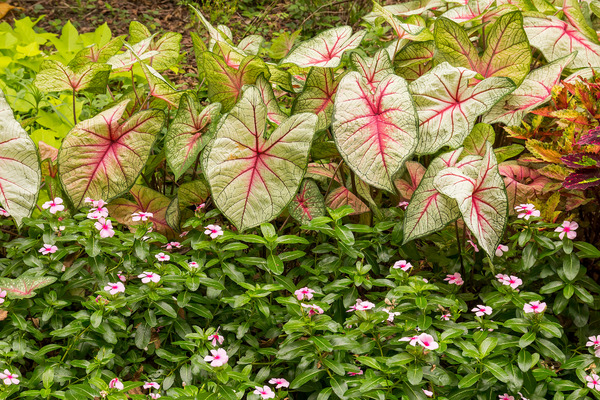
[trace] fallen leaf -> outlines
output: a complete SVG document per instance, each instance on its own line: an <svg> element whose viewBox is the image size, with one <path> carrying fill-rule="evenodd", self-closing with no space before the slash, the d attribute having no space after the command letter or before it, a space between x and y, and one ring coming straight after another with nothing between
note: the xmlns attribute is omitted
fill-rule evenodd
<svg viewBox="0 0 600 400"><path fill-rule="evenodd" d="M7 315L8 315L8 311L4 310L0 310L0 321L4 321L2 320L6 319Z"/></svg>
<svg viewBox="0 0 600 400"><path fill-rule="evenodd" d="M9 11L15 8L21 9L23 8L13 6L7 3L0 3L0 19L4 17Z"/></svg>

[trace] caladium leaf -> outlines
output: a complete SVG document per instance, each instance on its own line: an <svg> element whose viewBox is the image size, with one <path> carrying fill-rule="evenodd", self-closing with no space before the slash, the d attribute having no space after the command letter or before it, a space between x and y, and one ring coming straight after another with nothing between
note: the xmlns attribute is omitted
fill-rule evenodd
<svg viewBox="0 0 600 400"><path fill-rule="evenodd" d="M296 98L292 106L292 114L303 112L310 112L318 115L317 131L325 129L331 124L334 102L334 98L336 94L340 79L334 79L332 70L327 68L312 67L308 75L302 91Z"/></svg>
<svg viewBox="0 0 600 400"><path fill-rule="evenodd" d="M375 90L376 86L387 76L394 73L388 52L384 49L380 49L374 56L373 58L364 58L356 53L352 53L351 58L351 62L353 67L366 81L370 86L372 90Z"/></svg>
<svg viewBox="0 0 600 400"><path fill-rule="evenodd" d="M243 39L239 42L237 48L241 50L245 53L251 55L257 55L264 41L263 37L259 35L249 35Z"/></svg>
<svg viewBox="0 0 600 400"><path fill-rule="evenodd" d="M120 50L123 44L124 35L115 38L103 45L94 44L79 51L72 60L68 64L70 68L77 70L85 65L89 63L99 63L103 64L105 63Z"/></svg>
<svg viewBox="0 0 600 400"><path fill-rule="evenodd" d="M130 71L134 65L140 60L146 60L158 55L158 51L149 50L155 35L153 35L131 46L132 50L127 50L123 53L115 55L107 60L107 64L112 65L113 71L117 72Z"/></svg>
<svg viewBox="0 0 600 400"><path fill-rule="evenodd" d="M30 298L36 295L35 289L36 291L53 283L58 279L55 277L26 275L22 275L15 279L0 278L0 291L6 291L9 298L18 299Z"/></svg>
<svg viewBox="0 0 600 400"><path fill-rule="evenodd" d="M411 198L415 190L416 190L425 174L426 170L424 166L418 162L413 161L409 161L405 164L408 177L408 180L403 179L399 179L395 181L396 188L398 189L398 192L403 199L409 202Z"/></svg>
<svg viewBox="0 0 600 400"><path fill-rule="evenodd" d="M391 14L406 17L413 15L419 15L429 10L444 6L444 2L440 0L417 0L413 1L409 1L399 4L389 5L382 7L385 9ZM371 12L363 17L363 20L373 25L380 15L375 12Z"/></svg>
<svg viewBox="0 0 600 400"><path fill-rule="evenodd" d="M164 101L171 107L177 107L182 95L186 92L182 91L179 91L156 70L152 66L144 64L140 59L141 67L146 77L150 90L149 92L151 96Z"/></svg>
<svg viewBox="0 0 600 400"><path fill-rule="evenodd" d="M389 7L384 7L374 1L373 6L373 10L371 14L374 18L368 18L373 22L379 17L384 19L387 23L391 25L399 39L406 39L418 41L425 41L433 39L431 32L430 32L424 19L416 15L410 16L404 24L400 19L399 20Z"/></svg>
<svg viewBox="0 0 600 400"><path fill-rule="evenodd" d="M342 185L342 181L340 177L340 173L338 171L339 168L337 163L329 163L325 164L317 163L310 163L307 168L307 172L306 173L307 177L313 178L318 181L322 181L326 179L333 179Z"/></svg>
<svg viewBox="0 0 600 400"><path fill-rule="evenodd" d="M562 185L567 189L572 190L584 190L596 186L600 185L600 170L596 169L592 170L583 170L569 174Z"/></svg>
<svg viewBox="0 0 600 400"><path fill-rule="evenodd" d="M487 148L487 143L493 144L495 140L495 133L492 126L484 123L477 123L474 127L470 134L463 142L464 150L463 155L473 155L484 156Z"/></svg>
<svg viewBox="0 0 600 400"><path fill-rule="evenodd" d="M441 17L446 18L454 22L458 23L462 23L470 21L476 19L480 17L488 10L495 0L469 0L466 5L461 6L452 8L441 15Z"/></svg>
<svg viewBox="0 0 600 400"><path fill-rule="evenodd" d="M503 123L508 126L518 126L523 118L528 112L550 100L552 96L552 88L559 83L563 69L573 61L578 52L576 52L542 66L530 72L520 86L501 100L484 116L483 121L490 124L495 123Z"/></svg>
<svg viewBox="0 0 600 400"><path fill-rule="evenodd" d="M197 206L201 204L206 202L210 195L210 190L208 186L204 181L200 180L194 180L196 181L187 182L181 185L178 191L177 196L179 200L179 207L183 208L191 206Z"/></svg>
<svg viewBox="0 0 600 400"><path fill-rule="evenodd" d="M355 211L350 215L356 215L368 212L370 211L369 207L353 193L348 189L344 186L340 186L330 192L327 196L325 200L326 206L332 209L336 209L346 205L348 205Z"/></svg>
<svg viewBox="0 0 600 400"><path fill-rule="evenodd" d="M599 44L598 35L594 29L587 23L586 18L583 13L581 9L579 0L563 0L562 9L563 14L567 21L581 33L594 43Z"/></svg>
<svg viewBox="0 0 600 400"><path fill-rule="evenodd" d="M280 64L292 63L304 68L315 67L334 68L339 66L344 52L357 48L367 31L359 31L353 35L351 26L341 26L322 32L315 37L301 43L297 46L281 60Z"/></svg>
<svg viewBox="0 0 600 400"><path fill-rule="evenodd" d="M173 32L167 32L160 38L151 42L148 51L154 53L158 53L149 58L148 64L158 71L164 71L178 64L179 59L181 55L181 47L180 43L183 36L179 33Z"/></svg>
<svg viewBox="0 0 600 400"><path fill-rule="evenodd" d="M310 179L305 179L301 185L297 194L293 198L288 208L288 210L291 216L302 224L306 224L316 217L326 216L326 213L324 199L316 182Z"/></svg>
<svg viewBox="0 0 600 400"><path fill-rule="evenodd" d="M124 122L120 120L127 106L128 99L113 107L77 124L64 139L58 155L59 175L63 186L76 208L80 207L86 197L109 200L127 191L135 182L146 162L157 134L161 129L166 117L162 111L152 109L139 112Z"/></svg>
<svg viewBox="0 0 600 400"><path fill-rule="evenodd" d="M287 119L265 139L265 133L267 125L267 111L258 88L250 87L245 90L241 99L220 122L214 139L205 152L204 174L209 183L215 204L223 213L240 231L259 225L277 216L284 209L295 194L305 171L308 155L318 117L309 113L296 114Z"/></svg>
<svg viewBox="0 0 600 400"><path fill-rule="evenodd" d="M147 220L152 222L153 230L162 234L170 238L176 237L176 234L166 221L166 212L171 200L167 197L160 193L144 186L135 184L131 189L130 193L133 198L133 201L123 198L117 198L110 202L107 206L110 216L120 223L131 227L137 225L145 223L141 221L135 222L132 219L132 213L149 212L154 215Z"/></svg>
<svg viewBox="0 0 600 400"><path fill-rule="evenodd" d="M349 167L363 180L373 186L391 191L395 191L392 178L403 166L405 161L412 155L417 144L419 136L417 115L405 80L393 74L384 77L374 90L358 72L349 72L340 82L335 102L332 130L339 151Z"/></svg>
<svg viewBox="0 0 600 400"><path fill-rule="evenodd" d="M408 81L412 81L427 73L433 66L433 58L435 50L435 46L434 41L426 41L424 42L416 42L410 43L401 49L396 55L394 62L394 67L396 74L403 77Z"/></svg>
<svg viewBox="0 0 600 400"><path fill-rule="evenodd" d="M504 177L504 181L509 202L509 210L514 213L514 207L519 204L528 203L533 200L538 196L542 194L545 185L552 181L535 170L519 164L515 161L507 161L499 165L499 173Z"/></svg>
<svg viewBox="0 0 600 400"><path fill-rule="evenodd" d="M29 217L36 203L41 182L41 171L36 147L33 141L15 118L13 113L5 98L4 94L0 89L0 204L14 219L17 225L20 226L23 218Z"/></svg>
<svg viewBox="0 0 600 400"><path fill-rule="evenodd" d="M437 50L436 56L441 61L446 61L454 66L467 68L479 73L484 77L510 77L517 85L521 83L530 70L531 59L531 51L525 30L523 28L523 17L520 11L505 14L498 18L486 34L486 47L481 56L470 40L466 31L458 24L446 18L441 18L436 21L435 30L435 42Z"/></svg>
<svg viewBox="0 0 600 400"><path fill-rule="evenodd" d="M213 103L200 110L198 103L191 95L185 94L181 99L176 116L171 124L165 137L165 150L167 163L173 172L177 181L192 165L196 160L200 152L206 145L211 138L217 123L219 119L221 106L220 103Z"/></svg>
<svg viewBox="0 0 600 400"><path fill-rule="evenodd" d="M42 64L38 73L35 78L34 83L39 90L46 92L71 91L78 92L84 90L93 93L104 93L106 90L111 69L109 65L103 64L91 63L85 64L76 70L57 61L51 60L46 60Z"/></svg>
<svg viewBox="0 0 600 400"><path fill-rule="evenodd" d="M577 55L569 67L574 69L589 67L596 67L600 65L600 45L593 42L584 35L577 29L566 22L552 16L539 16L533 17L527 16L524 21L524 28L530 43L540 51L549 62L553 61L571 54L576 51Z"/></svg>
<svg viewBox="0 0 600 400"><path fill-rule="evenodd" d="M244 58L238 68L234 68L228 65L223 57L209 52L203 52L203 59L204 68L208 89L208 96L212 102L221 102L224 111L229 111L235 104L241 96L243 86L249 84L254 84L259 76L263 74L266 79L270 78L270 74L268 68L262 60L255 56L248 56Z"/></svg>
<svg viewBox="0 0 600 400"><path fill-rule="evenodd" d="M273 89L269 81L261 74L256 81L255 85L261 93L261 97L267 109L267 116L268 120L278 125L282 124L288 117L280 108L276 98L274 94Z"/></svg>
<svg viewBox="0 0 600 400"><path fill-rule="evenodd" d="M474 126L476 118L487 111L504 96L515 89L515 85L510 79L497 77L488 78L473 86L469 86L469 79L474 78L477 73L463 68L456 68L444 62L425 75L412 82L410 88L415 101L420 123L419 133L420 137L416 152L420 154L430 154L434 153L445 145L455 148L461 145Z"/></svg>
<svg viewBox="0 0 600 400"><path fill-rule="evenodd" d="M508 218L508 200L503 180L498 171L498 167L492 146L488 142L486 154L480 164L478 176L474 177L465 171L455 167L450 167L439 172L434 179L434 187L441 193L455 200L466 225L476 238L479 244L489 256L493 257L497 247L501 240Z"/></svg>

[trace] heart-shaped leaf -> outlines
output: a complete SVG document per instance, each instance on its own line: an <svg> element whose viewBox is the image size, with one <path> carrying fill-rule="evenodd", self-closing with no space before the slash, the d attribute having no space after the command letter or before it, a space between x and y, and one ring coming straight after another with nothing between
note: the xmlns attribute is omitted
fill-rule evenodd
<svg viewBox="0 0 600 400"><path fill-rule="evenodd" d="M371 87L374 90L379 83L387 76L394 73L388 52L384 49L381 49L375 54L373 58L364 58L356 53L352 53L351 58L351 62L353 67L366 81Z"/></svg>
<svg viewBox="0 0 600 400"><path fill-rule="evenodd" d="M399 51L394 59L394 67L396 74L404 78L408 81L413 81L428 72L433 66L433 59L435 48L434 41L426 41L424 42L417 42L409 43Z"/></svg>
<svg viewBox="0 0 600 400"><path fill-rule="evenodd" d="M580 6L580 0L563 0L562 5L562 11L567 21L581 33L594 43L599 44L598 35L594 29L588 24Z"/></svg>
<svg viewBox="0 0 600 400"><path fill-rule="evenodd" d="M542 66L530 72L517 89L505 97L494 106L484 117L484 122L491 124L494 123L503 123L508 126L518 126L523 118L528 112L550 100L552 96L552 88L559 83L563 69L571 63L578 53L574 53Z"/></svg>
<svg viewBox="0 0 600 400"><path fill-rule="evenodd" d="M181 33L167 32L159 39L150 41L147 51L154 53L147 61L148 65L152 66L156 71L163 71L177 64L180 57L180 44L182 37ZM131 21L129 28L130 37L129 42L132 45L142 42L148 38L153 38L157 35L152 35L147 27L137 21Z"/></svg>
<svg viewBox="0 0 600 400"><path fill-rule="evenodd" d="M78 70L88 63L99 63L103 64L105 63L120 50L123 44L124 35L115 38L102 45L95 43L79 51L69 63L69 66L73 69Z"/></svg>
<svg viewBox="0 0 600 400"><path fill-rule="evenodd" d="M75 69L53 60L46 60L42 64L38 73L35 78L34 83L37 88L45 92L62 91L67 90L77 92L84 90L94 93L104 93L106 90L111 67L105 64L91 63L85 64L79 68Z"/></svg>
<svg viewBox="0 0 600 400"><path fill-rule="evenodd" d="M192 206L196 206L206 202L210 194L210 190L208 186L204 181L200 180L194 180L196 181L187 182L181 185L177 193L177 196L179 200L179 207L182 208Z"/></svg>
<svg viewBox="0 0 600 400"><path fill-rule="evenodd" d="M381 18L386 22L391 25L396 34L399 39L406 39L418 41L424 41L431 40L433 37L426 25L426 21L421 17L417 15L412 15L404 22L395 15L395 9L389 6L384 7L376 2L373 2L373 11L369 14L373 17L367 19L373 23L377 18Z"/></svg>
<svg viewBox="0 0 600 400"><path fill-rule="evenodd" d="M144 64L140 59L140 64L148 82L150 95L166 102L169 107L177 107L182 95L186 92L179 91L156 70L152 66Z"/></svg>
<svg viewBox="0 0 600 400"><path fill-rule="evenodd" d="M419 185L422 179L425 174L426 170L424 166L418 162L414 161L409 161L405 163L408 180L402 179L395 180L395 184L401 197L409 202L413 194Z"/></svg>
<svg viewBox="0 0 600 400"><path fill-rule="evenodd" d="M209 183L215 204L223 213L240 231L259 225L277 216L285 208L296 192L306 169L307 158L317 121L317 116L309 113L302 113L291 116L265 139L267 123L267 110L264 104L259 90L255 87L249 87L244 91L241 99L226 116L222 118L213 140L205 152L204 173Z"/></svg>
<svg viewBox="0 0 600 400"><path fill-rule="evenodd" d="M306 79L303 90L296 98L292 106L292 114L303 112L310 112L318 115L317 131L325 129L331 124L334 103L334 99L340 80L340 79L334 79L332 70L327 68L312 67Z"/></svg>
<svg viewBox="0 0 600 400"><path fill-rule="evenodd" d="M268 120L278 125L284 122L288 117L284 112L282 112L276 99L270 82L261 74L256 81L255 85L261 93L261 97L267 109L267 116Z"/></svg>
<svg viewBox="0 0 600 400"><path fill-rule="evenodd" d="M107 60L107 64L111 65L114 72L123 72L130 71L134 65L140 60L146 60L158 55L158 51L151 51L150 48L154 35L130 46L131 50L127 50L123 53L112 56Z"/></svg>
<svg viewBox="0 0 600 400"><path fill-rule="evenodd" d="M45 277L26 275L22 275L15 279L0 278L0 291L6 291L8 296L8 297L16 299L30 298L35 296L36 294L35 290L45 287L55 282L58 278L45 276Z"/></svg>
<svg viewBox="0 0 600 400"><path fill-rule="evenodd" d="M365 79L357 72L350 72L341 80L336 97L332 128L335 141L340 153L350 168L363 180L368 184L394 192L392 177L403 167L404 162L412 155L417 144L419 135L417 117L407 83L404 79L392 74L387 76L373 89Z"/></svg>
<svg viewBox="0 0 600 400"><path fill-rule="evenodd" d="M355 211L351 215L356 215L368 212L370 211L369 207L353 193L349 189L344 186L340 186L330 192L327 196L325 200L326 206L332 209L336 209L346 205L348 205Z"/></svg>
<svg viewBox="0 0 600 400"><path fill-rule="evenodd" d="M219 118L221 105L218 103L212 103L200 111L197 101L190 94L185 94L181 98L177 113L169 128L165 138L165 150L167 162L174 174L177 181L192 165L196 160L200 152L206 145L211 138Z"/></svg>
<svg viewBox="0 0 600 400"><path fill-rule="evenodd" d="M484 123L477 123L474 127L470 134L463 142L464 150L463 155L473 155L484 156L487 149L487 142L493 144L495 140L495 133L492 126Z"/></svg>
<svg viewBox="0 0 600 400"><path fill-rule="evenodd" d="M41 182L41 171L36 147L33 141L15 118L12 110L6 100L4 94L0 89L0 203L13 218L19 227L23 218L29 217L36 203Z"/></svg>
<svg viewBox="0 0 600 400"><path fill-rule="evenodd" d="M492 145L488 143L486 154L481 162L477 175L466 170L453 167L447 168L439 172L434 179L434 187L441 193L455 200L466 225L477 239L479 243L489 256L493 257L497 247L502 238L508 217L508 200L503 180L499 173L496 159L493 150Z"/></svg>
<svg viewBox="0 0 600 400"><path fill-rule="evenodd" d="M469 0L465 5L457 7L452 8L447 11L441 15L442 18L446 18L456 23L462 23L467 22L480 17L487 11L494 2L494 0Z"/></svg>
<svg viewBox="0 0 600 400"><path fill-rule="evenodd" d="M441 61L446 61L454 66L467 68L479 73L484 77L510 77L517 85L521 83L529 71L531 60L531 50L523 26L523 17L520 11L505 14L498 18L486 33L486 47L481 56L471 41L466 31L458 24L446 18L441 18L436 21L435 30L435 40L437 51L436 56Z"/></svg>
<svg viewBox="0 0 600 400"><path fill-rule="evenodd" d="M58 161L61 183L76 208L80 207L86 197L108 201L127 191L135 182L146 162L153 144L164 123L165 117L163 111L150 109L136 113L126 121L119 122L127 106L128 99L113 107L77 124L66 136L59 151Z"/></svg>
<svg viewBox="0 0 600 400"><path fill-rule="evenodd" d="M600 46L589 39L577 29L568 23L552 16L529 16L524 19L524 28L528 38L532 46L537 48L549 62L568 56L576 51L577 55L569 67L574 69L600 65Z"/></svg>
<svg viewBox="0 0 600 400"><path fill-rule="evenodd" d="M412 82L410 88L415 101L420 123L419 132L420 137L416 152L420 154L430 154L434 153L444 146L455 148L461 145L472 129L478 116L486 112L504 96L515 89L515 85L510 79L497 77L488 78L473 86L469 86L469 80L478 74L462 67L456 68L444 61L425 75Z"/></svg>
<svg viewBox="0 0 600 400"><path fill-rule="evenodd" d="M528 203L541 195L546 184L552 181L538 172L537 170L520 165L515 161L507 161L499 165L499 173L504 177L504 181L509 202L509 210L514 210L514 207L519 204Z"/></svg>
<svg viewBox="0 0 600 400"><path fill-rule="evenodd" d="M358 47L367 31L359 31L353 35L351 26L340 26L323 32L312 38L299 44L288 54L281 60L280 64L292 63L304 68L315 67L334 68L340 65L342 55L345 51L352 50Z"/></svg>
<svg viewBox="0 0 600 400"><path fill-rule="evenodd" d="M305 179L301 185L299 191L293 198L288 208L290 215L302 224L306 224L314 218L327 215L326 214L324 199L316 182L311 179Z"/></svg>
<svg viewBox="0 0 600 400"><path fill-rule="evenodd" d="M383 8L389 12L390 14L405 17L413 15L419 15L429 10L444 6L445 4L440 0L414 0L412 1L407 1L402 3L384 6ZM375 11L364 16L363 19L367 22L371 24L375 23L376 18L381 17Z"/></svg>

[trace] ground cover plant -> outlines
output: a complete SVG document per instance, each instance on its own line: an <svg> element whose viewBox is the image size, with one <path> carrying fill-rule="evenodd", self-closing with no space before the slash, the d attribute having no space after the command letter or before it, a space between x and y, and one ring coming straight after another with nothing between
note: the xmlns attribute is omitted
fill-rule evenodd
<svg viewBox="0 0 600 400"><path fill-rule="evenodd" d="M181 85L168 78L182 70L181 32L155 33L139 21L131 22L128 35L114 36L107 23L84 35L67 23L59 35L39 30L29 17L0 25L0 255L0 398L115 399L471 399L599 399L597 362L600 355L598 260L598 128L600 43L595 32L599 2L489 1L452 2L423 0L384 6L376 2L359 30L342 24L308 37L292 31L267 42L259 35L235 36L226 25L213 24L200 8L190 8L198 28L191 36L198 75L193 85Z"/></svg>

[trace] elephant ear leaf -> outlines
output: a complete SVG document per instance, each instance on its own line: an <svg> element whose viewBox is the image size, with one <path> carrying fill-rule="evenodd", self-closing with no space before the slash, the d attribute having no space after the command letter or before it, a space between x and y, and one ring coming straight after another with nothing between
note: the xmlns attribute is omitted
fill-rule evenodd
<svg viewBox="0 0 600 400"><path fill-rule="evenodd" d="M457 7L452 8L444 13L441 17L449 19L456 23L462 23L470 21L478 18L482 16L490 7L494 2L494 0L469 0L465 5Z"/></svg>
<svg viewBox="0 0 600 400"><path fill-rule="evenodd" d="M45 276L45 277L26 275L22 275L16 279L0 278L0 291L6 291L9 298L21 299L34 297L36 294L35 290L45 287L55 282L58 278Z"/></svg>
<svg viewBox="0 0 600 400"><path fill-rule="evenodd" d="M296 193L306 169L308 156L317 121L317 116L309 113L296 114L287 119L266 138L267 118L267 109L257 88L251 85L244 91L241 99L220 122L213 141L205 153L203 172L209 183L215 204L232 223L241 231L268 221L280 214Z"/></svg>
<svg viewBox="0 0 600 400"><path fill-rule="evenodd" d="M305 224L317 217L325 216L326 214L324 199L316 182L311 179L305 179L301 185L299 190L292 200L288 208L290 215L302 224Z"/></svg>
<svg viewBox="0 0 600 400"><path fill-rule="evenodd" d="M327 128L331 123L334 104L334 98L336 94L340 79L334 79L332 70L328 68L312 67L307 77L302 91L296 98L292 106L292 114L303 112L310 112L318 115L318 121L316 130L319 131Z"/></svg>
<svg viewBox="0 0 600 400"><path fill-rule="evenodd" d="M262 75L256 80L255 86L261 92L261 97L267 109L267 116L268 120L278 125L284 122L288 117L281 109L274 94L273 89L270 82Z"/></svg>
<svg viewBox="0 0 600 400"><path fill-rule="evenodd" d="M470 171L454 167L444 169L437 174L434 179L434 186L440 193L455 200L466 225L477 239L479 243L489 256L493 257L496 249L502 237L508 218L508 200L502 177L499 173L496 159L492 146L488 142L486 154L480 164L479 171L476 176Z"/></svg>
<svg viewBox="0 0 600 400"><path fill-rule="evenodd" d="M111 69L110 65L95 63L87 63L77 68L72 68L54 60L46 60L42 64L38 73L35 78L34 83L37 88L45 92L56 92L65 91L78 92L84 90L94 93L105 93L108 82L108 79Z"/></svg>
<svg viewBox="0 0 600 400"><path fill-rule="evenodd" d="M23 218L29 217L36 203L41 182L41 173L36 146L27 133L16 120L12 111L5 98L4 94L0 89L0 203L14 219L17 225L20 226Z"/></svg>
<svg viewBox="0 0 600 400"><path fill-rule="evenodd" d="M435 50L435 46L434 41L427 41L425 42L416 42L410 43L403 47L396 55L394 59L394 67L396 74L404 78L408 81L413 81L428 72L433 66L433 58Z"/></svg>
<svg viewBox="0 0 600 400"><path fill-rule="evenodd" d="M373 58L363 58L355 52L351 56L351 61L354 69L360 73L361 75L373 89L387 76L394 73L388 52L384 49L382 49L377 52Z"/></svg>

